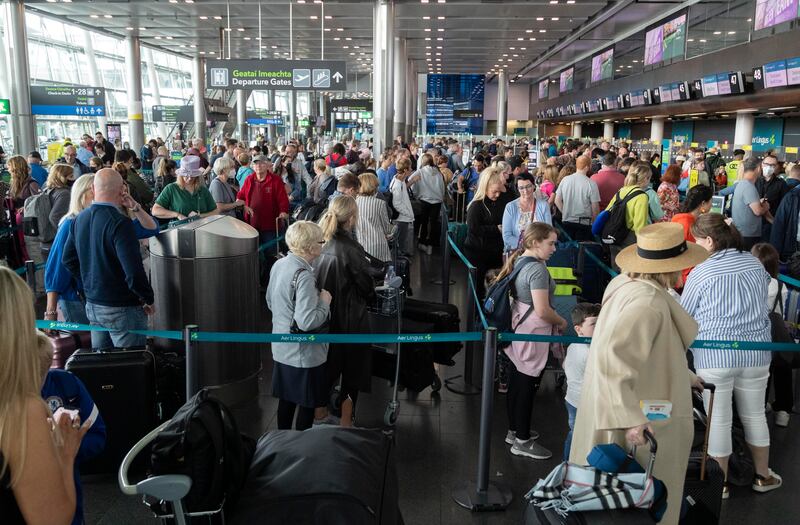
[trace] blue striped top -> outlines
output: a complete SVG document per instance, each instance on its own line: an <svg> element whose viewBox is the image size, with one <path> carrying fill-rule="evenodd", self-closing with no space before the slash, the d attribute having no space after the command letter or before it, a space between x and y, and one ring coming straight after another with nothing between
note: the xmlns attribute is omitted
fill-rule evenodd
<svg viewBox="0 0 800 525"><path fill-rule="evenodd" d="M699 325L698 340L727 340L761 342L771 342L768 300L768 289L770 277L758 259L747 252L740 252L733 248L713 253L707 260L695 267L689 275L681 299L681 304ZM768 366L771 360L771 351L692 349L696 369Z"/></svg>

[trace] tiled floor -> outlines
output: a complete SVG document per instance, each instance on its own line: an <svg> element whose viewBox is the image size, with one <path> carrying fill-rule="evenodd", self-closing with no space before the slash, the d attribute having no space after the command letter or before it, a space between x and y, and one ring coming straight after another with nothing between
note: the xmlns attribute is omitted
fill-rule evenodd
<svg viewBox="0 0 800 525"><path fill-rule="evenodd" d="M537 461L512 456L503 442L506 430L504 396L495 394L491 447L491 479L504 482L513 489L514 501L505 512L472 514L455 503L451 495L455 487L466 481L475 479L477 469L480 396L461 396L444 389L436 395L428 389L417 395L404 392L400 394L401 406L396 428L396 437L401 509L407 525L470 524L520 524L524 505L523 496L532 485L559 463L567 427L562 394L556 386L553 374L548 374L535 402L533 425L541 435L540 443L554 452L553 460ZM789 429L773 429L772 467L784 477L784 488L769 494L757 495L748 489L734 488L731 499L723 504L723 522L733 524L800 523L800 507L793 497L800 482L800 445L794 432L800 430L799 420L795 417ZM113 477L86 477L84 487L87 524L121 525L153 523L145 507L134 498L122 496ZM264 350L264 373L258 398L234 410L243 432L256 436L275 427L276 401L268 394L271 363L268 351ZM381 427L385 407L392 394L385 381L374 379L373 393L359 398L358 425L366 427ZM414 289L418 298L437 299L441 288L419 280L419 274L428 275L439 270L438 258L423 256L414 267ZM463 308L464 276L454 261L453 277L458 282L451 287L451 301ZM443 379L462 372L463 351L454 368L443 368L440 373Z"/></svg>

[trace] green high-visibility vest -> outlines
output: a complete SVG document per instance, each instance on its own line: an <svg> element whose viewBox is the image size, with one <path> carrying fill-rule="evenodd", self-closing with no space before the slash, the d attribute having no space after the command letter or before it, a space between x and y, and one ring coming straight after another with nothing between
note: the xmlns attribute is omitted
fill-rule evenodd
<svg viewBox="0 0 800 525"><path fill-rule="evenodd" d="M727 177L727 185L731 186L737 181L738 171L741 161L736 160L732 160L726 165L725 169Z"/></svg>

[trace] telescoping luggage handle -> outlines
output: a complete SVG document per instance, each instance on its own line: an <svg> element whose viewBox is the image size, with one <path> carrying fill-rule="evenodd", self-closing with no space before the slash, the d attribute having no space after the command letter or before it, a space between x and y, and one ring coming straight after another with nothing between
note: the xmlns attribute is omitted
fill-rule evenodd
<svg viewBox="0 0 800 525"><path fill-rule="evenodd" d="M706 427L703 441L701 462L700 479L701 481L705 480L706 465L708 454L707 455L710 432L710 428L714 402L716 385L711 383L703 383L704 389L710 392L709 406L706 419Z"/></svg>
<svg viewBox="0 0 800 525"><path fill-rule="evenodd" d="M655 462L657 451L657 442L653 434L649 430L645 429L644 432L644 436L648 442L650 447L650 457L647 465L645 474L647 479L651 478ZM633 445L629 453L630 457L634 458L637 449L636 445Z"/></svg>

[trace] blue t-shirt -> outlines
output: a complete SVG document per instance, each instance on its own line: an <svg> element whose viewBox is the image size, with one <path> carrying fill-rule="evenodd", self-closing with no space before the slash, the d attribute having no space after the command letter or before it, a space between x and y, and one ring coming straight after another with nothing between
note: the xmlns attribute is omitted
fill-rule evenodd
<svg viewBox="0 0 800 525"><path fill-rule="evenodd" d="M548 157L552 157L557 156L557 149L555 145L550 145L548 149Z"/></svg>
<svg viewBox="0 0 800 525"><path fill-rule="evenodd" d="M48 176L48 172L39 164L31 164L30 167L31 171L30 173L32 178L38 183L40 187L44 187L46 181Z"/></svg>
<svg viewBox="0 0 800 525"><path fill-rule="evenodd" d="M392 179L390 175L388 170L380 167L375 171L378 177L379 183L379 191L384 192L389 191L389 186Z"/></svg>

